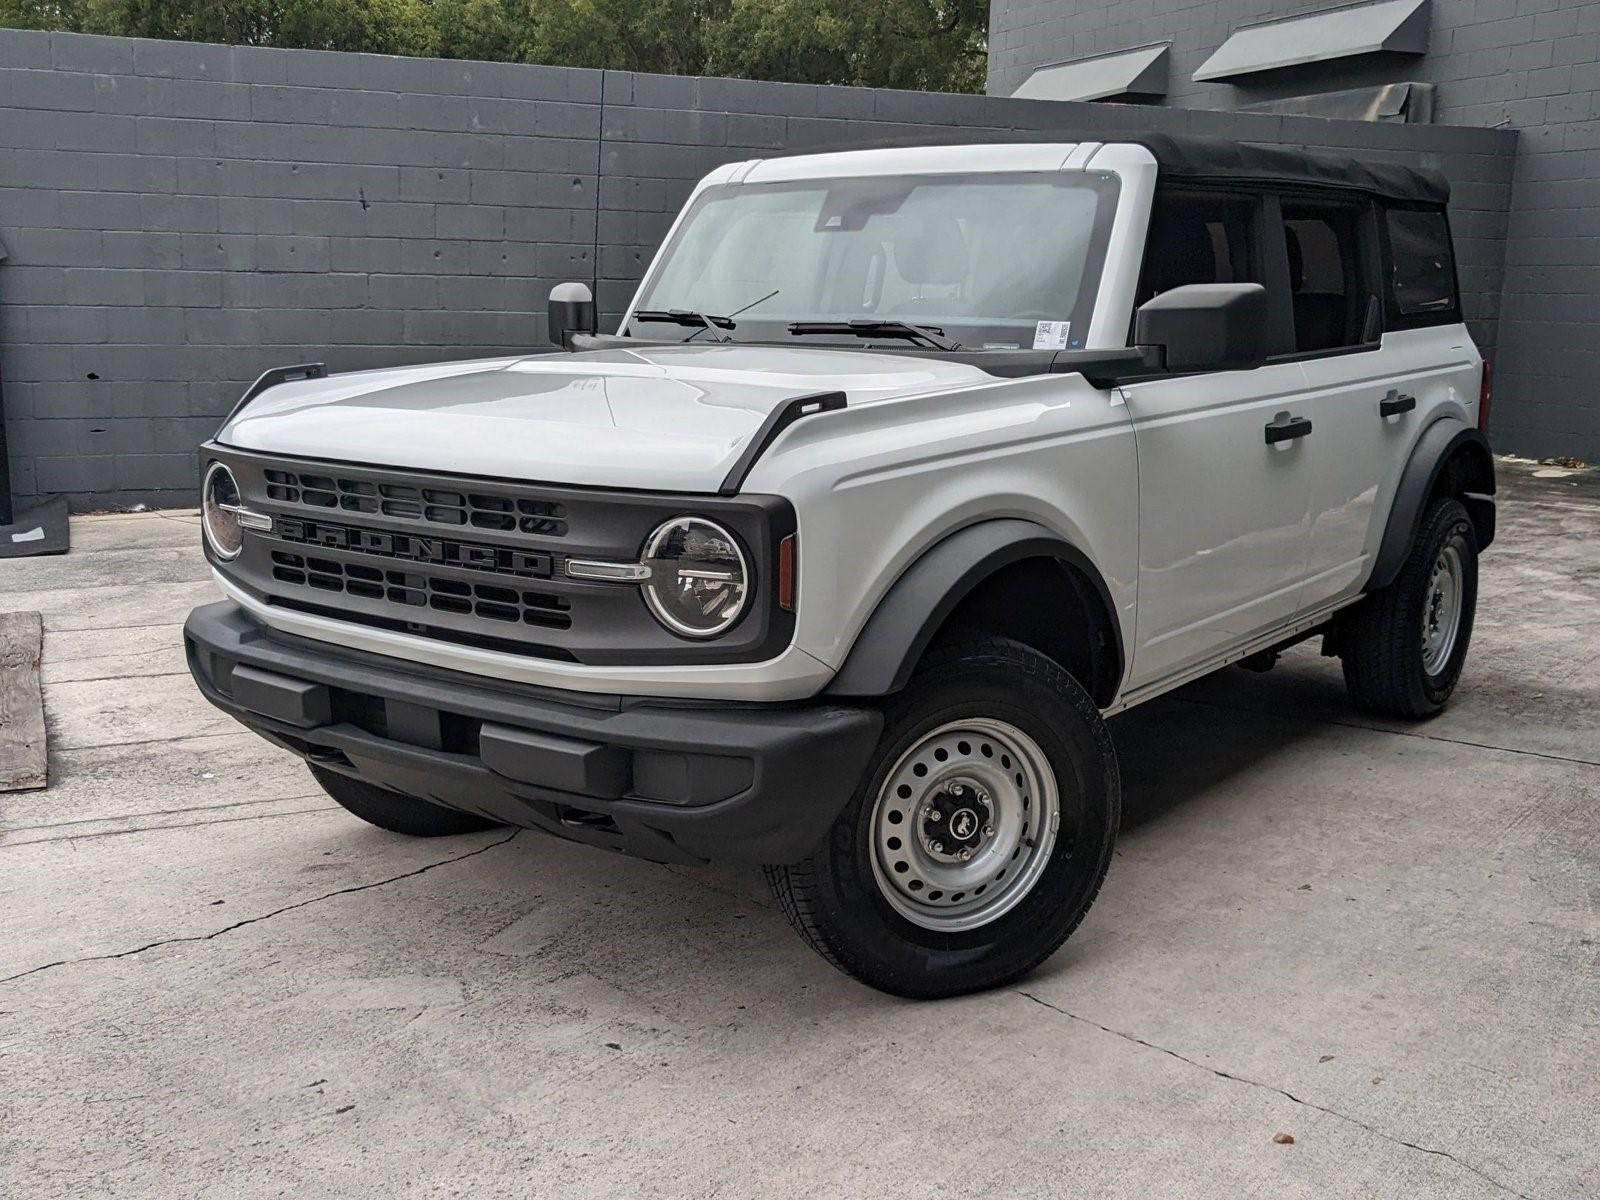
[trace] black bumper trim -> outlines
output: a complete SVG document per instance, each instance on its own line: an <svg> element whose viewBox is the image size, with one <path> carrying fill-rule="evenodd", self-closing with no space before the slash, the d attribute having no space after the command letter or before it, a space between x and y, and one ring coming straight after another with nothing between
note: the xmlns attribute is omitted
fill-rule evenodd
<svg viewBox="0 0 1600 1200"><path fill-rule="evenodd" d="M658 861L790 863L810 855L853 792L882 730L882 714L867 706L670 702L624 697L589 697L480 680L273 632L228 601L194 609L183 630L190 669L205 698L256 732L316 764L432 802Z"/></svg>

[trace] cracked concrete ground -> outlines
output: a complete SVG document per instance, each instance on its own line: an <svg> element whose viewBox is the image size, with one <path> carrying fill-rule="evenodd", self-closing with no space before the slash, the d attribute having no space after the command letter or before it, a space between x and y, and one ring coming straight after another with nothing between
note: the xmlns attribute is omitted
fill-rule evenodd
<svg viewBox="0 0 1600 1200"><path fill-rule="evenodd" d="M192 513L79 519L72 556L0 564L0 608L43 611L52 787L0 797L0 1196L26 1198L105 1196L935 1196L1569 1198L1600 1194L1600 835L1600 480L1505 465L1501 539L1487 559L1474 650L1454 706L1418 727L1359 718L1345 705L1336 664L1303 649L1266 676L1230 671L1113 720L1125 775L1127 819L1117 859L1099 902L1069 946L1019 988L932 1005L890 1000L835 974L790 934L753 872L665 869L523 833L411 842L362 825L326 801L300 766L205 706L184 675L178 625L191 605L210 599Z"/></svg>

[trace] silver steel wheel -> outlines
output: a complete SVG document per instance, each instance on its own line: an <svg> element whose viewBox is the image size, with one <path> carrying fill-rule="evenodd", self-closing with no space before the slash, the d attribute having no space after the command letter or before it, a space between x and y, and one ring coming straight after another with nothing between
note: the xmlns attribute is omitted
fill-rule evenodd
<svg viewBox="0 0 1600 1200"><path fill-rule="evenodd" d="M1422 617L1422 650L1424 671L1430 676L1439 675L1449 661L1458 639L1463 609L1464 573L1460 550L1453 544L1447 543L1440 552L1432 571Z"/></svg>
<svg viewBox="0 0 1600 1200"><path fill-rule="evenodd" d="M1016 906L1033 888L1049 862L1059 829L1060 805L1056 777L1043 751L1027 733L1003 721L968 717L926 733L896 761L875 801L871 819L873 872L882 894L897 913L922 928L948 932L974 929L994 921Z"/></svg>

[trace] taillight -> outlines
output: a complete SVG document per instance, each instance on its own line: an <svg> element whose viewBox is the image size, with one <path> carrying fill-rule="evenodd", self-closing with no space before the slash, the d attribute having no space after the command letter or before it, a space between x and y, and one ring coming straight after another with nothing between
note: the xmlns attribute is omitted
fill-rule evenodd
<svg viewBox="0 0 1600 1200"><path fill-rule="evenodd" d="M1477 426L1480 431L1486 432L1489 420L1491 397L1491 363L1487 360L1482 360L1482 367Z"/></svg>

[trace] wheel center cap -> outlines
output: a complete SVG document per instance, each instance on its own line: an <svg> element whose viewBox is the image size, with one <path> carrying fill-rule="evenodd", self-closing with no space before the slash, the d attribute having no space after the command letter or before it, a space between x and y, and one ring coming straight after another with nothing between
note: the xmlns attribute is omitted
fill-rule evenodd
<svg viewBox="0 0 1600 1200"><path fill-rule="evenodd" d="M993 803L983 789L969 782L956 781L930 798L921 816L921 836L924 847L934 857L947 862L966 862L993 833Z"/></svg>

